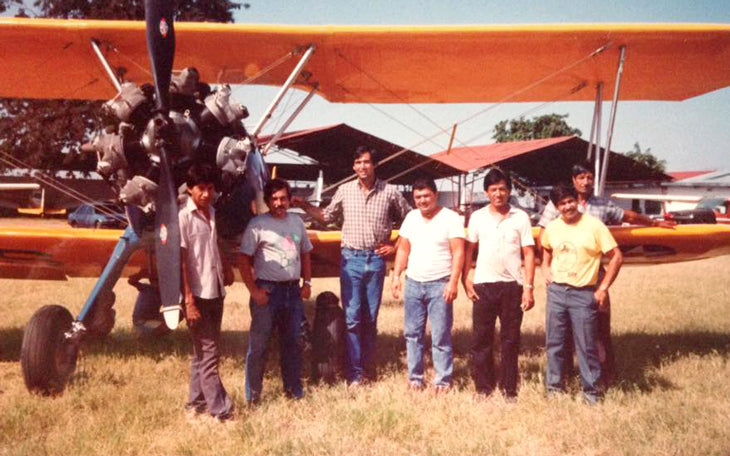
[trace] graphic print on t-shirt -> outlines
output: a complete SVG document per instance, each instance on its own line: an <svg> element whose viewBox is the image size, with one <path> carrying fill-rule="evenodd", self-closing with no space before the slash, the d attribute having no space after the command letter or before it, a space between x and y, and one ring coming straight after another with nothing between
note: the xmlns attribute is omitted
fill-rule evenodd
<svg viewBox="0 0 730 456"><path fill-rule="evenodd" d="M556 250L554 261L557 273L565 274L565 277L575 277L577 274L576 268L577 258L577 250L575 245L570 242L566 241L559 244L558 248Z"/></svg>
<svg viewBox="0 0 730 456"><path fill-rule="evenodd" d="M289 269L295 266L298 261L298 255L297 246L300 240L300 235L293 233L289 233L280 238L279 246L278 246L280 254L280 264L283 269Z"/></svg>

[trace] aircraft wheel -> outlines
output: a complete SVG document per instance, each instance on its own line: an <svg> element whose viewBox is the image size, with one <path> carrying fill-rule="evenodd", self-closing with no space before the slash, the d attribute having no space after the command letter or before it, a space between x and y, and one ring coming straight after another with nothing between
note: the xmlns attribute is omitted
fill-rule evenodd
<svg viewBox="0 0 730 456"><path fill-rule="evenodd" d="M31 318L24 331L20 357L21 365L26 386L30 392L45 395L57 395L63 391L76 366L78 347L74 342L65 335L72 328L73 318L67 309L58 305L48 305L39 309Z"/></svg>

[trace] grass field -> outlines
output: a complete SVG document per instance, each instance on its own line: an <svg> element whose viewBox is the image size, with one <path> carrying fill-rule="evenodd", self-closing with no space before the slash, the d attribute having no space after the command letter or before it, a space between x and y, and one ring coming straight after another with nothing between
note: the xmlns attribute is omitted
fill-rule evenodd
<svg viewBox="0 0 730 456"><path fill-rule="evenodd" d="M537 286L537 307L525 316L520 364L522 377L518 403L509 405L498 394L486 399L476 398L469 374L471 304L461 295L455 306L455 390L445 395L410 392L406 389L405 344L402 335L403 306L385 297L379 322L378 361L380 381L352 393L342 383L333 387L307 386L305 399L295 402L283 398L277 359L269 359L262 406L251 411L243 403L243 366L249 322L248 297L240 283L230 288L224 319L222 378L238 409L234 422L223 425L208 419L187 420L181 408L186 398L191 347L184 325L170 336L150 343L140 342L130 328L134 289L122 281L117 287L117 325L108 340L85 345L73 382L63 395L54 399L31 396L25 389L18 363L23 327L40 304L60 303L76 314L94 282L85 278L59 282L0 280L0 455L224 455L228 454L395 455L730 455L730 288L728 284L729 256L692 263L644 267L624 267L612 291L614 339L619 366L618 385L608 391L604 403L593 407L581 404L575 382L572 396L548 400L543 396L545 287ZM313 293L339 288L335 279L315 280Z"/></svg>

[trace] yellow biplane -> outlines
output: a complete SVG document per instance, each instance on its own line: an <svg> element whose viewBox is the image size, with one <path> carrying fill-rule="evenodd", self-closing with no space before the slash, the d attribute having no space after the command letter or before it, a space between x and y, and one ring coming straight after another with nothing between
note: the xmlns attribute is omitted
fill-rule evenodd
<svg viewBox="0 0 730 456"><path fill-rule="evenodd" d="M123 130L95 146L106 169L126 171L118 190L127 204L130 227L122 233L113 231L0 227L0 277L62 279L68 276L101 276L77 318L58 305L39 309L27 327L20 356L28 389L48 394L62 391L75 366L77 348L97 316L113 305L112 287L120 276L157 263L162 307L176 325L179 308L179 245L176 236L175 167L182 165L203 141L195 142L196 127L178 107L198 89L197 80L222 85L195 103L198 124L214 118L226 127L217 134L212 157L231 159L217 164L238 169L255 194L268 174L256 146L256 138L286 91L293 87L310 92L304 103L315 93L333 103L453 103L545 101L593 101L595 105L590 152L597 164L600 192L608 164L599 151L609 149L616 104L621 100L683 100L730 85L730 24L600 24L435 26L291 26L191 23L173 24L170 13L153 0L148 0L147 22L31 19L0 19L0 97L105 100L125 124L136 125L144 147L129 152ZM686 225L673 229L621 227L612 230L628 260L643 262L680 261L730 253L730 227L718 225ZM283 87L252 132L241 132L234 124L240 123L242 111L228 100L227 84L257 84ZM339 275L339 232L312 232L314 277ZM606 146L600 145L601 108L605 92L612 100ZM135 119L128 108L154 100L144 119ZM152 80L150 92L134 91ZM172 74L174 69L196 68ZM151 182L156 191L147 191Z"/></svg>

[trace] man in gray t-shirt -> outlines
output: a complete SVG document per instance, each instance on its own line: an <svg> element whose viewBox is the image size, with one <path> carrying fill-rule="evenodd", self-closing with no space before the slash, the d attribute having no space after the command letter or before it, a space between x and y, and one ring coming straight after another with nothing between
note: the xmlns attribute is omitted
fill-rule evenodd
<svg viewBox="0 0 730 456"><path fill-rule="evenodd" d="M242 278L251 296L250 304L251 322L245 370L245 393L247 402L256 403L260 400L265 362L265 353L273 328L278 330L281 361L281 370L286 396L299 399L303 395L301 379L302 357L300 340L300 326L303 316L302 300L311 297L311 272L310 253L313 248L300 217L287 213L291 196L290 187L286 181L274 178L264 187L264 195L269 212L258 216L250 221L243 236L241 247L243 258L241 265ZM299 281L300 277L304 280L300 288Z"/></svg>

